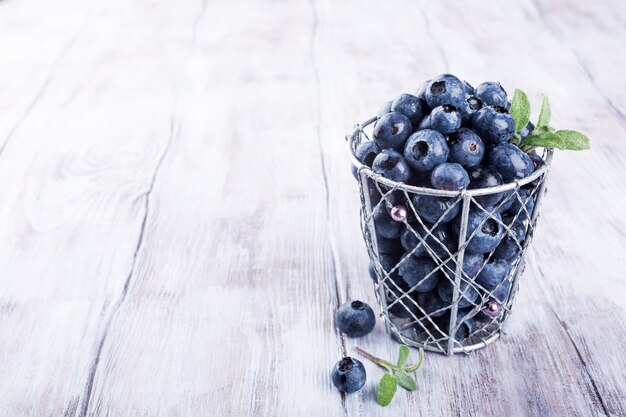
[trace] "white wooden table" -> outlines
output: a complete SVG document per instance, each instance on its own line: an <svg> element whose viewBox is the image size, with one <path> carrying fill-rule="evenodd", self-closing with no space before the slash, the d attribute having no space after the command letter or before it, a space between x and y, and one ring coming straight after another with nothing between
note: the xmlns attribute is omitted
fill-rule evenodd
<svg viewBox="0 0 626 417"><path fill-rule="evenodd" d="M626 105L625 4L619 0L481 1L343 1L109 0L0 0L0 416L626 416L626 266ZM536 106L542 91L551 98L555 126L581 130L593 139L591 152L557 154L541 221L505 338L470 356L427 355L416 393L400 392L389 408L380 408L373 398L381 371L368 362L369 383L359 393L342 397L328 380L332 364L359 345L380 356L393 357L398 349L379 323L374 332L361 340L343 339L333 327L336 305L354 297L375 304L358 223L358 193L350 174L343 136L354 124L368 118L386 100L441 72L453 72L474 83L493 79L528 92Z"/></svg>

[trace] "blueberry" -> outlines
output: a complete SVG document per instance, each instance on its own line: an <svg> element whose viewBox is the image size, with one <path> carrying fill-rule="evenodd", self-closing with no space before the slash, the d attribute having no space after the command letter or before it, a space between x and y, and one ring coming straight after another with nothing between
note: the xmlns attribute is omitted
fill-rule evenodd
<svg viewBox="0 0 626 417"><path fill-rule="evenodd" d="M366 381L366 372L364 366L359 360L349 357L345 357L337 363L334 367L331 374L331 379L333 384L337 389L346 393L350 393L355 392L362 388Z"/></svg>
<svg viewBox="0 0 626 417"><path fill-rule="evenodd" d="M498 172L490 168L482 166L468 168L469 184L468 188L475 189L494 187L498 186L502 184L502 178ZM479 204L485 208L494 206L499 203L504 196L504 193L497 193L474 197Z"/></svg>
<svg viewBox="0 0 626 417"><path fill-rule="evenodd" d="M503 225L499 223L502 219L500 213L494 213L490 216L485 212L474 209L470 209L468 219L466 239L470 239L466 247L468 251L476 253L485 253L493 251L499 244L504 234L504 229ZM461 217L460 215L455 218L456 229L459 230Z"/></svg>
<svg viewBox="0 0 626 417"><path fill-rule="evenodd" d="M426 314L432 318L441 316L445 314L449 303L444 302L439 296L436 290L432 290L434 291L417 293L417 302L422 309Z"/></svg>
<svg viewBox="0 0 626 417"><path fill-rule="evenodd" d="M400 258L400 254L379 254L379 261L383 270L389 274L396 266ZM397 269L391 274L393 275L397 273ZM402 280L398 280L399 283Z"/></svg>
<svg viewBox="0 0 626 417"><path fill-rule="evenodd" d="M473 96L466 96L461 106L457 109L461 116L463 126L470 126L471 124L473 115L484 106L481 100Z"/></svg>
<svg viewBox="0 0 626 417"><path fill-rule="evenodd" d="M464 279L475 279L482 267L484 262L484 258L483 254L477 254L469 252L466 252L464 256L463 262L463 266L462 270L464 274ZM456 270L457 264L453 261L447 261L444 266L444 273L450 278L454 279L454 275L456 274Z"/></svg>
<svg viewBox="0 0 626 417"><path fill-rule="evenodd" d="M429 115L423 119L419 125L419 129L430 129L435 130L443 134L449 134L458 129L461 125L462 120L461 115L454 106L446 104L433 109Z"/></svg>
<svg viewBox="0 0 626 417"><path fill-rule="evenodd" d="M482 270L475 281L488 291L492 291L506 278L510 271L510 264L505 260L496 260L494 259L485 264Z"/></svg>
<svg viewBox="0 0 626 417"><path fill-rule="evenodd" d="M481 139L473 130L466 128L462 128L448 136L448 141L449 153L448 162L455 162L466 168L475 166L481 163L483 157L485 152L485 146Z"/></svg>
<svg viewBox="0 0 626 417"><path fill-rule="evenodd" d="M441 271L437 269L437 264L429 258L420 258L407 254L403 258L400 264L399 271L400 275L408 286L419 292L426 292L435 288L440 277Z"/></svg>
<svg viewBox="0 0 626 417"><path fill-rule="evenodd" d="M365 141L358 145L355 150L354 154L357 160L363 164L371 168L374 160L377 155L381 150L375 142L371 141ZM358 180L358 173L356 168L353 164L352 168L352 172L355 178Z"/></svg>
<svg viewBox="0 0 626 417"><path fill-rule="evenodd" d="M501 85L497 82L484 82L476 87L475 92L476 97L482 100L485 105L494 106L500 106L508 109L509 102L508 104L507 94Z"/></svg>
<svg viewBox="0 0 626 417"><path fill-rule="evenodd" d="M418 215L425 221L429 223L437 223L435 222L446 223L453 219L459 211L461 205L457 199L453 197L440 197L417 194L413 196L412 202Z"/></svg>
<svg viewBox="0 0 626 417"><path fill-rule="evenodd" d="M379 118L388 113L391 112L391 108L393 101L388 101L380 107L377 113L378 118Z"/></svg>
<svg viewBox="0 0 626 417"><path fill-rule="evenodd" d="M424 173L430 171L436 166L446 161L448 157L449 150L445 138L441 133L434 130L426 129L413 133L407 140L404 150L404 156L407 162L415 171Z"/></svg>
<svg viewBox="0 0 626 417"><path fill-rule="evenodd" d="M465 89L466 96L467 95L473 95L475 94L475 90L473 86L471 84L464 80L463 82Z"/></svg>
<svg viewBox="0 0 626 417"><path fill-rule="evenodd" d="M465 339L475 332L477 328L473 317L471 317L471 309L459 309L457 312L456 327L457 329L454 337L457 341L461 341ZM436 324L440 331L441 332L447 334L449 330L450 318L449 313L448 315L438 318Z"/></svg>
<svg viewBox="0 0 626 417"><path fill-rule="evenodd" d="M336 324L340 331L350 337L361 337L371 332L375 326L375 315L369 304L356 300L354 301L350 301L342 305L337 311L335 317Z"/></svg>
<svg viewBox="0 0 626 417"><path fill-rule="evenodd" d="M433 169L431 176L431 183L434 188L448 190L461 190L467 188L469 181L468 175L464 168L459 163L452 163L448 162L439 165Z"/></svg>
<svg viewBox="0 0 626 417"><path fill-rule="evenodd" d="M383 115L375 123L373 131L373 139L380 148L387 149L398 149L402 147L412 130L412 125L410 120L404 115L398 112L391 112Z"/></svg>
<svg viewBox="0 0 626 417"><path fill-rule="evenodd" d="M536 153L537 152L533 150L533 151L528 154L528 155L531 160L532 161L534 170L536 170L541 166L545 163L544 162L543 158Z"/></svg>
<svg viewBox="0 0 626 417"><path fill-rule="evenodd" d="M450 254L455 252L458 242L451 232L447 224L440 224L434 228L429 224L425 224L431 234L428 234L424 227L416 221L410 228L406 227L401 236L400 240L403 247L406 251L414 256L427 256L433 253L439 258L446 259Z"/></svg>
<svg viewBox="0 0 626 417"><path fill-rule="evenodd" d="M518 132L522 140L529 136L533 131L535 127L533 123L529 121L525 127L523 128Z"/></svg>
<svg viewBox="0 0 626 417"><path fill-rule="evenodd" d="M392 181L405 182L409 180L411 176L411 170L400 153L390 149L385 149L377 155L373 162L372 167L373 171Z"/></svg>
<svg viewBox="0 0 626 417"><path fill-rule="evenodd" d="M484 107L474 113L471 124L473 128L486 144L499 144L507 141L512 137L515 132L515 122L511 115L506 113L506 109L497 106L495 107Z"/></svg>
<svg viewBox="0 0 626 417"><path fill-rule="evenodd" d="M406 116L411 122L413 127L417 127L424 116L424 105L422 100L415 96L410 94L402 94L393 101L391 107L391 111L400 113Z"/></svg>
<svg viewBox="0 0 626 417"><path fill-rule="evenodd" d="M521 253L521 248L526 236L526 229L523 223L519 222L514 222L506 232L500 243L497 247L494 253L493 258L509 260Z"/></svg>
<svg viewBox="0 0 626 417"><path fill-rule="evenodd" d="M489 150L486 157L487 164L497 171L505 182L509 182L518 179L524 178L532 173L533 169L533 165L528 155L516 146L510 143L502 143Z"/></svg>
<svg viewBox="0 0 626 417"><path fill-rule="evenodd" d="M535 202L531 194L531 189L519 189L519 197L513 197L513 201L510 207L507 211L507 215L511 217L515 217L521 222L530 218L534 209Z"/></svg>
<svg viewBox="0 0 626 417"><path fill-rule="evenodd" d="M480 293L473 284L469 284L467 280L461 280L458 297L459 302L458 305L459 308L464 308L474 305ZM439 281L437 288L438 294L445 303L452 304L454 292L454 285L450 278L444 278Z"/></svg>
<svg viewBox="0 0 626 417"><path fill-rule="evenodd" d="M394 239L399 237L403 229L403 223L393 220L389 214L386 208L383 204L378 204L373 211L373 218L376 234L388 239Z"/></svg>
<svg viewBox="0 0 626 417"><path fill-rule="evenodd" d="M413 315L418 317L422 315L413 298L410 294L399 294L389 293L387 296L387 300L388 312L396 317L401 318L411 318ZM395 302L392 306L391 304Z"/></svg>
<svg viewBox="0 0 626 417"><path fill-rule="evenodd" d="M374 283L377 283L378 281L378 276L373 262L371 260L368 265L368 272L370 277Z"/></svg>
<svg viewBox="0 0 626 417"><path fill-rule="evenodd" d="M402 251L403 248L401 244L400 239L395 238L391 239L377 234L376 240L377 238L377 245L379 254L391 254L403 252Z"/></svg>
<svg viewBox="0 0 626 417"><path fill-rule="evenodd" d="M427 88L425 94L425 98L431 109L445 104L449 104L455 107L460 107L465 96L465 86L462 81L450 74L443 74L432 79Z"/></svg>

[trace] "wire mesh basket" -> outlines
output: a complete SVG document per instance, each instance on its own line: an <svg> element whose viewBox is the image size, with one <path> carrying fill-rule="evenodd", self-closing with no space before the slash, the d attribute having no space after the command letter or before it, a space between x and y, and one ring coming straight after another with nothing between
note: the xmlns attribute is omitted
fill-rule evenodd
<svg viewBox="0 0 626 417"><path fill-rule="evenodd" d="M361 196L361 228L370 259L370 273L387 331L408 345L446 354L467 353L486 346L499 337L504 323L511 311L518 289L518 279L524 268L524 255L533 237L552 157L552 149L544 150L542 161L530 176L501 186L457 191L438 190L391 181L374 172L355 157L355 149L363 140L370 140L368 132L377 118L375 117L354 128L346 137Z"/></svg>

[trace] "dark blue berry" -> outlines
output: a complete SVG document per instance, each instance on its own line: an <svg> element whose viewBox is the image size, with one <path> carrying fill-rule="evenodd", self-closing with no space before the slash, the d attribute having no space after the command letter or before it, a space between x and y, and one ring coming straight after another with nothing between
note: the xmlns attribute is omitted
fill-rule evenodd
<svg viewBox="0 0 626 417"><path fill-rule="evenodd" d="M424 116L424 102L419 98L410 94L402 94L393 101L391 107L391 111L400 113L406 116L411 121L413 128L417 127Z"/></svg>
<svg viewBox="0 0 626 417"><path fill-rule="evenodd" d="M514 222L506 232L500 243L497 247L494 253L494 258L499 259L511 260L521 253L522 248L526 235L526 228L522 222Z"/></svg>
<svg viewBox="0 0 626 417"><path fill-rule="evenodd" d="M453 219L459 211L461 204L455 197L440 197L415 194L412 199L413 204L417 213L425 222L432 223L440 222L441 223L446 223Z"/></svg>
<svg viewBox="0 0 626 417"><path fill-rule="evenodd" d="M376 122L373 131L373 139L380 148L387 149L401 149L406 140L412 131L412 125L410 120L403 114L396 112L392 112L382 115Z"/></svg>
<svg viewBox="0 0 626 417"><path fill-rule="evenodd" d="M369 305L361 301L356 300L354 301L350 301L342 305L337 311L335 317L336 324L340 331L350 337L361 337L371 332L375 326L375 314Z"/></svg>
<svg viewBox="0 0 626 417"><path fill-rule="evenodd" d="M450 253L453 253L458 245L458 241L451 232L447 224L440 224L434 228L429 224L424 225L430 232L429 234L423 225L414 222L402 232L400 241L403 247L406 251L414 256L428 256L433 254L442 259L446 259Z"/></svg>
<svg viewBox="0 0 626 417"><path fill-rule="evenodd" d="M522 140L529 136L533 131L535 127L533 123L529 121L525 127L523 128L518 132Z"/></svg>
<svg viewBox="0 0 626 417"><path fill-rule="evenodd" d="M480 294L474 285L465 280L461 280L458 298L459 302L457 307L464 308L474 305ZM444 302L451 304L453 300L454 290L455 284L450 280L455 278L453 277L440 279L437 288L438 294Z"/></svg>
<svg viewBox="0 0 626 417"><path fill-rule="evenodd" d="M462 128L448 136L448 141L449 153L448 162L455 162L466 168L472 167L480 164L485 152L485 146L481 139L473 130L466 128Z"/></svg>
<svg viewBox="0 0 626 417"><path fill-rule="evenodd" d="M475 96L482 100L485 105L492 106L500 106L508 109L509 102L508 104L507 94L501 85L497 82L486 82L477 86L475 90Z"/></svg>
<svg viewBox="0 0 626 417"><path fill-rule="evenodd" d="M398 222L393 219L388 212L384 204L381 203L374 208L373 213L373 218L376 234L388 239L394 239L400 237L404 226L402 222Z"/></svg>
<svg viewBox="0 0 626 417"><path fill-rule="evenodd" d="M502 178L498 172L490 168L482 166L468 168L469 184L468 189L479 189L499 186L502 185ZM485 208L489 207L493 207L501 201L504 196L504 193L496 193L473 197L479 204Z"/></svg>
<svg viewBox="0 0 626 417"><path fill-rule="evenodd" d="M499 173L505 182L510 182L519 179L523 179L532 173L533 169L533 164L528 155L516 146L510 143L502 143L489 150L486 158L487 164Z"/></svg>
<svg viewBox="0 0 626 417"><path fill-rule="evenodd" d="M443 134L449 134L460 128L462 119L460 114L453 105L444 104L433 109L429 115L423 119L419 125L419 129L430 129L435 130Z"/></svg>
<svg viewBox="0 0 626 417"><path fill-rule="evenodd" d="M418 257L406 254L402 259L399 268L399 273L400 275L408 286L418 292L426 292L435 288L441 274L441 271L437 269L437 264L429 258Z"/></svg>
<svg viewBox="0 0 626 417"><path fill-rule="evenodd" d="M485 289L485 290L490 291L494 290L508 275L510 271L510 264L505 260L500 260L494 259L485 264L482 270L475 281Z"/></svg>
<svg viewBox="0 0 626 417"><path fill-rule="evenodd" d="M512 137L515 132L515 122L511 115L506 113L506 109L499 107L483 107L475 113L472 118L472 126L474 130L486 144L499 144L507 141Z"/></svg>
<svg viewBox="0 0 626 417"><path fill-rule="evenodd" d="M445 314L448 308L449 304L442 300L439 296L437 290L432 291L428 292L417 293L417 302L422 309L426 314L432 318L441 316Z"/></svg>
<svg viewBox="0 0 626 417"><path fill-rule="evenodd" d="M474 95L475 91L474 87L469 83L467 81L463 81L464 86L466 95Z"/></svg>
<svg viewBox="0 0 626 417"><path fill-rule="evenodd" d="M372 170L377 173L390 180L400 182L407 182L411 176L411 171L407 163L399 152L389 149L383 149L375 158L372 165Z"/></svg>
<svg viewBox="0 0 626 417"><path fill-rule="evenodd" d="M499 244L504 234L504 227L501 223L502 219L499 213L494 213L490 216L486 213L480 210L470 209L468 217L466 240L469 239L466 249L471 252L478 253L485 253L493 251ZM460 230L460 224L461 216L459 215L455 220L456 231Z"/></svg>
<svg viewBox="0 0 626 417"><path fill-rule="evenodd" d="M472 118L475 113L483 107L482 101L474 96L466 96L461 106L457 109L461 116L463 126L471 126Z"/></svg>
<svg viewBox="0 0 626 417"><path fill-rule="evenodd" d="M365 141L358 145L355 150L354 154L357 159L363 164L371 168L375 158L381 151L380 147L373 141ZM352 165L352 172L355 178L358 180L358 173L356 167Z"/></svg>
<svg viewBox="0 0 626 417"><path fill-rule="evenodd" d="M333 384L337 389L346 393L352 393L361 389L366 381L366 372L364 366L359 360L349 357L345 357L337 363L334 367L331 374L331 379Z"/></svg>
<svg viewBox="0 0 626 417"><path fill-rule="evenodd" d="M465 85L455 76L448 74L442 74L431 80L425 92L425 98L430 108L434 108L445 104L449 104L455 107L460 107L466 94L465 89Z"/></svg>
<svg viewBox="0 0 626 417"><path fill-rule="evenodd" d="M431 183L434 188L446 190L461 190L467 188L469 182L469 178L467 173L463 167L457 163L446 162L439 165L434 168L431 175Z"/></svg>
<svg viewBox="0 0 626 417"><path fill-rule="evenodd" d="M405 146L403 154L407 163L416 171L424 173L430 171L436 166L446 161L448 157L448 147L445 138L441 133L434 130L426 129L413 133L408 139Z"/></svg>

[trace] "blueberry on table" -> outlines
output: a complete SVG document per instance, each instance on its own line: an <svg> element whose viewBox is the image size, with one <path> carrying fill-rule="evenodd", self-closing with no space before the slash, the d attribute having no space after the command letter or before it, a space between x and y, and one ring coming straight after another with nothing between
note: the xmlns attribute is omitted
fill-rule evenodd
<svg viewBox="0 0 626 417"><path fill-rule="evenodd" d="M419 98L413 95L404 93L400 95L392 102L391 111L400 113L406 116L411 121L413 128L417 127L424 116L425 110L424 112L425 103Z"/></svg>
<svg viewBox="0 0 626 417"><path fill-rule="evenodd" d="M482 270L475 281L486 290L489 291L493 291L509 274L511 267L509 263L505 260L499 259L493 259L484 265Z"/></svg>
<svg viewBox="0 0 626 417"><path fill-rule="evenodd" d="M470 209L468 216L467 227L466 240L469 240L466 247L468 251L476 253L487 253L492 251L498 246L504 234L504 227L502 224L502 216L498 213L494 213L489 216L488 213L475 209ZM455 227L458 232L460 229L460 224L461 216L457 216L455 220Z"/></svg>
<svg viewBox="0 0 626 417"><path fill-rule="evenodd" d="M354 301L350 301L344 304L337 310L335 318L336 324L340 331L350 337L361 337L366 335L374 329L375 325L375 314L369 305L361 301L356 300Z"/></svg>
<svg viewBox="0 0 626 417"><path fill-rule="evenodd" d="M381 203L375 207L372 214L376 233L378 235L388 239L394 239L400 237L403 229L403 223L395 221L388 212L384 204Z"/></svg>
<svg viewBox="0 0 626 417"><path fill-rule="evenodd" d="M445 138L441 133L430 129L426 129L417 131L410 136L406 142L403 154L406 161L415 171L423 173L429 172L436 166L446 161L448 157L449 151Z"/></svg>
<svg viewBox="0 0 626 417"><path fill-rule="evenodd" d="M473 284L469 284L468 281L462 279L459 287L458 298L458 308L464 308L469 307L475 304L479 296L479 292ZM450 304L453 302L454 291L455 285L452 281L454 276L442 278L438 283L437 290L440 297L445 303Z"/></svg>
<svg viewBox="0 0 626 417"><path fill-rule="evenodd" d="M475 113L483 107L482 101L474 96L466 96L461 106L457 109L461 116L463 126L471 126L472 118Z"/></svg>
<svg viewBox="0 0 626 417"><path fill-rule="evenodd" d="M418 257L407 254L402 258L399 268L399 273L400 275L408 286L419 292L427 292L435 288L442 272L437 268L437 264L429 258Z"/></svg>
<svg viewBox="0 0 626 417"><path fill-rule="evenodd" d="M489 106L498 106L508 108L509 103L508 102L507 94L506 92L499 82L484 82L476 87L474 95L478 98L482 100L482 102Z"/></svg>
<svg viewBox="0 0 626 417"><path fill-rule="evenodd" d="M466 188L469 184L469 177L466 171L460 164L448 162L439 165L434 168L431 174L431 183L434 188L446 190L461 190Z"/></svg>
<svg viewBox="0 0 626 417"><path fill-rule="evenodd" d="M483 158L485 151L485 145L481 139L473 130L466 128L462 128L457 131L449 135L448 140L449 153L448 162L455 162L466 168L472 167L480 164Z"/></svg>
<svg viewBox="0 0 626 417"><path fill-rule="evenodd" d="M465 84L456 77L450 74L442 74L431 80L426 89L425 94L425 98L430 108L434 108L442 105L447 104L457 107L461 106L466 94Z"/></svg>
<svg viewBox="0 0 626 417"><path fill-rule="evenodd" d="M406 182L410 179L412 174L408 164L400 153L390 149L385 149L375 157L372 166L372 170L377 173L390 180L400 182Z"/></svg>
<svg viewBox="0 0 626 417"><path fill-rule="evenodd" d="M373 141L366 141L359 144L356 148L354 154L357 160L363 164L371 168L375 158L381 151L380 147ZM354 176L358 181L358 172L355 166L353 164L352 171Z"/></svg>
<svg viewBox="0 0 626 417"><path fill-rule="evenodd" d="M364 366L359 360L349 357L345 357L337 363L334 367L331 374L331 379L333 384L337 389L346 393L352 393L361 389L366 381L366 372Z"/></svg>
<svg viewBox="0 0 626 417"><path fill-rule="evenodd" d="M516 221L509 228L506 232L500 243L497 247L494 253L494 258L499 259L511 260L521 253L522 248L526 235L526 228L523 223Z"/></svg>
<svg viewBox="0 0 626 417"><path fill-rule="evenodd" d="M491 168L482 166L468 168L469 184L468 189L477 189L495 187L503 184L502 178L498 172ZM494 194L490 194L473 197L483 208L493 207L501 201L505 194L503 193L496 193Z"/></svg>
<svg viewBox="0 0 626 417"><path fill-rule="evenodd" d="M515 122L512 116L508 114L505 108L497 106L493 107L484 107L474 113L471 124L474 130L486 144L497 144L505 142L512 138L515 132Z"/></svg>
<svg viewBox="0 0 626 417"><path fill-rule="evenodd" d="M458 129L461 125L462 119L461 115L454 106L446 104L433 109L431 113L420 122L419 129L430 129L435 130L443 134L449 134Z"/></svg>
<svg viewBox="0 0 626 417"><path fill-rule="evenodd" d="M525 178L533 172L533 164L529 156L518 147L510 143L502 143L489 150L486 157L487 164L500 174L504 182L510 182L516 180Z"/></svg>
<svg viewBox="0 0 626 417"><path fill-rule="evenodd" d="M456 216L460 209L461 204L456 197L440 197L415 194L412 198L413 204L418 215L425 221L433 224L437 222L444 223L451 221Z"/></svg>
<svg viewBox="0 0 626 417"><path fill-rule="evenodd" d="M398 112L391 112L383 115L375 122L373 133L373 139L380 148L387 149L397 149L401 148L412 131L412 125L410 120L404 115Z"/></svg>

